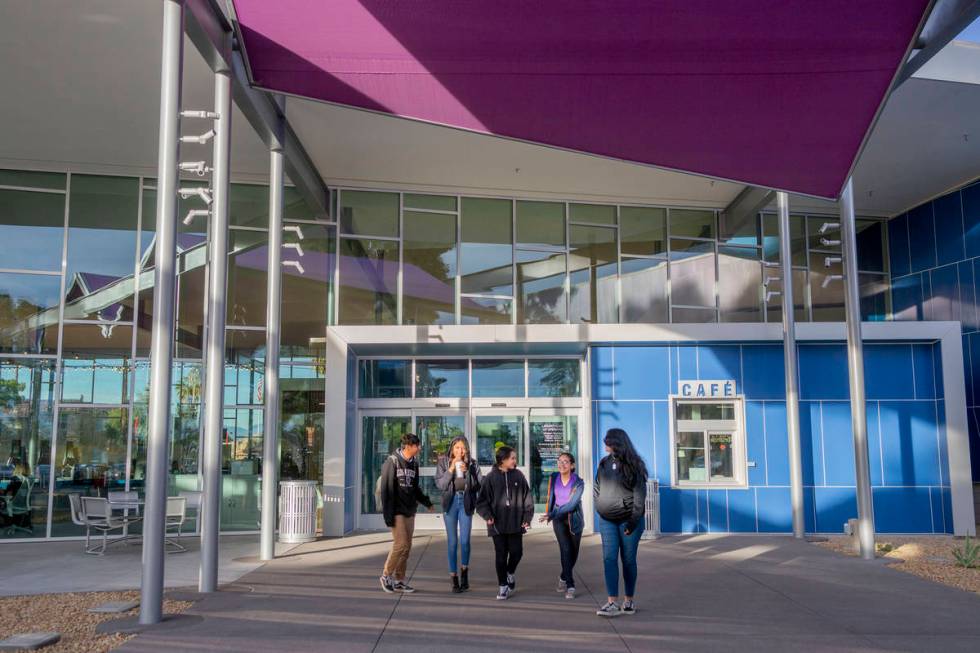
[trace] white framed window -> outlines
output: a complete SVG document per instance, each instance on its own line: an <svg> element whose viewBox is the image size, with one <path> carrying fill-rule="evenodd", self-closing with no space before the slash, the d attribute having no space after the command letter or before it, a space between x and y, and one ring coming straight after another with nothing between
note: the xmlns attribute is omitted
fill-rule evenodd
<svg viewBox="0 0 980 653"><path fill-rule="evenodd" d="M743 401L736 397L695 399L677 396L671 396L671 426L672 486L686 488L747 487L747 469Z"/></svg>

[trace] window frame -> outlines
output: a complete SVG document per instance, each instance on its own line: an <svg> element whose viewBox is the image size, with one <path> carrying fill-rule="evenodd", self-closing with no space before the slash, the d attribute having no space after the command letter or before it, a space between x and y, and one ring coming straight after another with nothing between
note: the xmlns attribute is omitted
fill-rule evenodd
<svg viewBox="0 0 980 653"><path fill-rule="evenodd" d="M738 395L733 397L703 398L683 397L672 393L669 397L670 465L671 487L677 489L748 489L748 474L747 441L745 425L744 396ZM678 432L701 432L704 438L706 463L706 479L702 481L679 480L677 461L677 436ZM734 478L715 481L711 479L709 434L719 432L732 433L733 465ZM675 417L678 404L723 404L733 404L735 417L731 420L679 420Z"/></svg>

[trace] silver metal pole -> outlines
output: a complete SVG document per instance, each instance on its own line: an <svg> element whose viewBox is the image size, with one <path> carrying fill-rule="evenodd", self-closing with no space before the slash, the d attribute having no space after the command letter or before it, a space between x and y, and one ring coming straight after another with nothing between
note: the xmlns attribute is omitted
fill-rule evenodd
<svg viewBox="0 0 980 653"><path fill-rule="evenodd" d="M843 270L845 293L848 365L856 479L856 488L858 512L858 533L861 558L873 560L875 553L875 533L866 426L865 386L861 326L861 315L856 252L856 236L852 180L848 179L841 196L840 205Z"/></svg>
<svg viewBox="0 0 980 653"><path fill-rule="evenodd" d="M786 192L777 192L779 230L783 309L782 313L783 333L787 430L790 473L792 522L794 538L804 538L805 530L802 461L801 457L797 351L796 345L794 304L792 274L792 260L788 197Z"/></svg>
<svg viewBox="0 0 980 653"><path fill-rule="evenodd" d="M229 163L231 136L231 71L226 67L215 72L215 111L219 117L213 122L215 130L212 171L213 196L209 250L208 327L206 348L205 417L205 430L203 448L203 492L201 508L201 561L198 590L203 593L216 591L218 585L220 510L222 494L222 452L226 306L229 204Z"/></svg>
<svg viewBox="0 0 980 653"><path fill-rule="evenodd" d="M161 92L158 155L154 292L150 361L151 365L143 533L142 574L139 624L155 624L162 620L165 548L165 527L168 473L168 442L171 423L171 383L175 324L174 320L178 165L183 45L184 0L165 0L163 18Z"/></svg>
<svg viewBox="0 0 980 653"><path fill-rule="evenodd" d="M264 422L261 531L260 538L260 560L272 560L275 556L275 537L279 459L279 364L281 305L281 268L283 189L283 169L284 157L281 149L272 149L270 159L270 190L266 343L264 386Z"/></svg>

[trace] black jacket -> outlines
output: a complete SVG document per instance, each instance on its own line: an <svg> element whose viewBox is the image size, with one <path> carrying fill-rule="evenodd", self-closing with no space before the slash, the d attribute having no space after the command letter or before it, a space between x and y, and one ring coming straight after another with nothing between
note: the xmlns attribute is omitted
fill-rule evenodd
<svg viewBox="0 0 980 653"><path fill-rule="evenodd" d="M442 511L447 512L451 507L456 493L454 481L455 477L455 471L449 469L449 458L443 457L438 461L435 477L436 486L442 491ZM479 466L476 461L471 458L467 464L467 472L464 477L465 483L464 498L464 509L467 515L472 515L475 509L481 485L482 477Z"/></svg>
<svg viewBox="0 0 980 653"><path fill-rule="evenodd" d="M382 467L381 502L385 522L388 527L393 527L395 514L412 517L417 513L418 502L430 508L432 503L428 496L421 491L419 484L419 466L416 459L406 460L400 450L389 456Z"/></svg>
<svg viewBox="0 0 980 653"><path fill-rule="evenodd" d="M584 527L584 517L581 502L585 488L584 480L577 476L568 502L556 508L555 485L560 482L560 472L553 472L549 480L548 489L548 497L546 507L548 521L567 520L571 532L576 535L582 534Z"/></svg>
<svg viewBox="0 0 980 653"><path fill-rule="evenodd" d="M476 510L484 520L494 519L494 524L487 526L488 536L520 533L524 532L523 524L530 524L534 511L534 506L529 485L523 473L516 469L504 473L496 465L483 479Z"/></svg>
<svg viewBox="0 0 980 653"><path fill-rule="evenodd" d="M644 517L645 509L646 487L645 478L638 474L632 486L627 485L621 465L612 455L608 455L600 461L596 474L593 491L595 509L603 519L617 523L626 522L628 530L632 532Z"/></svg>

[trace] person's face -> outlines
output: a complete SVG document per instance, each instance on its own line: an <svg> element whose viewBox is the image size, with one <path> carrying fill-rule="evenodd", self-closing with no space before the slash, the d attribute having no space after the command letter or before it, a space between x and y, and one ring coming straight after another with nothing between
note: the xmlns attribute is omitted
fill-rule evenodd
<svg viewBox="0 0 980 653"><path fill-rule="evenodd" d="M605 444L605 450L607 454L611 454L613 453L613 449L607 444Z"/></svg>
<svg viewBox="0 0 980 653"><path fill-rule="evenodd" d="M568 473L572 471L573 465L570 459L566 456L560 456L557 461L557 465L559 472L564 473Z"/></svg>
<svg viewBox="0 0 980 653"><path fill-rule="evenodd" d="M517 459L516 452L511 452L508 458L504 462L504 468L508 470L513 470L517 465Z"/></svg>
<svg viewBox="0 0 980 653"><path fill-rule="evenodd" d="M451 457L454 458L463 460L466 456L466 448L463 442L459 441L454 444Z"/></svg>
<svg viewBox="0 0 980 653"><path fill-rule="evenodd" d="M403 452L406 458L411 458L417 455L421 446L417 445L410 444L403 447Z"/></svg>

